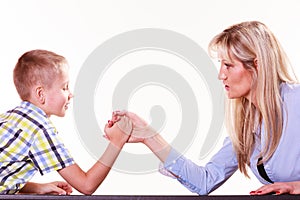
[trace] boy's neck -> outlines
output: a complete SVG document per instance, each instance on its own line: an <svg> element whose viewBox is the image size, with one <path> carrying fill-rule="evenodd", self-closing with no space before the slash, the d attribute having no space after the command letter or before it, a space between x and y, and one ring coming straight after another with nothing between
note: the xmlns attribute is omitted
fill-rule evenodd
<svg viewBox="0 0 300 200"><path fill-rule="evenodd" d="M24 100L30 103L41 110L42 110L43 114L44 114L49 118L50 118L50 114L49 116L44 108L43 104L42 104L38 101L35 100L31 98L32 99Z"/></svg>

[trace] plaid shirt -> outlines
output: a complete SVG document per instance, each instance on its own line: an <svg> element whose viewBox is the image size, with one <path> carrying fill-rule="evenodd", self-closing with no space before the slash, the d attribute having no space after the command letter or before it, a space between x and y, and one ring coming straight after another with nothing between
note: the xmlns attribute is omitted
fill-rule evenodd
<svg viewBox="0 0 300 200"><path fill-rule="evenodd" d="M34 175L38 171L42 175L51 171L59 170L75 163L73 159L64 145L61 141L54 126L44 112L39 108L28 102L24 101L21 105L12 110L0 115L0 178L0 194L12 194L18 192Z"/></svg>

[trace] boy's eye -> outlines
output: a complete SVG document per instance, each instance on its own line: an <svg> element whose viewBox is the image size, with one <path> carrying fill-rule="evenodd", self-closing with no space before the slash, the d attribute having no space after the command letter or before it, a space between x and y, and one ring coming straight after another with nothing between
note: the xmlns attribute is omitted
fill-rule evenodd
<svg viewBox="0 0 300 200"><path fill-rule="evenodd" d="M68 88L69 90L68 85L64 87L63 86L63 90L68 90Z"/></svg>

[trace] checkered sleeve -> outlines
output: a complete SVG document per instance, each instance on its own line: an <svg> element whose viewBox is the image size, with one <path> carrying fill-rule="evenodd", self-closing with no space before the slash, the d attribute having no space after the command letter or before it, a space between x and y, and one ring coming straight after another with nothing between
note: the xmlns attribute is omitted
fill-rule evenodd
<svg viewBox="0 0 300 200"><path fill-rule="evenodd" d="M56 171L60 169L64 168L75 163L69 152L64 145L58 135L56 131L53 127L47 129L40 127L41 128L35 136L35 140L30 149L29 156L37 169L40 173L42 175L51 171Z"/></svg>

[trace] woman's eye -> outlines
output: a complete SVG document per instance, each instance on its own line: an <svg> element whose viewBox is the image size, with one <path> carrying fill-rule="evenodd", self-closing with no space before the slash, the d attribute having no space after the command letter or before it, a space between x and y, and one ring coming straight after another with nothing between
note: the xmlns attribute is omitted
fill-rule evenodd
<svg viewBox="0 0 300 200"><path fill-rule="evenodd" d="M233 66L232 65L227 63L223 64L228 68Z"/></svg>

